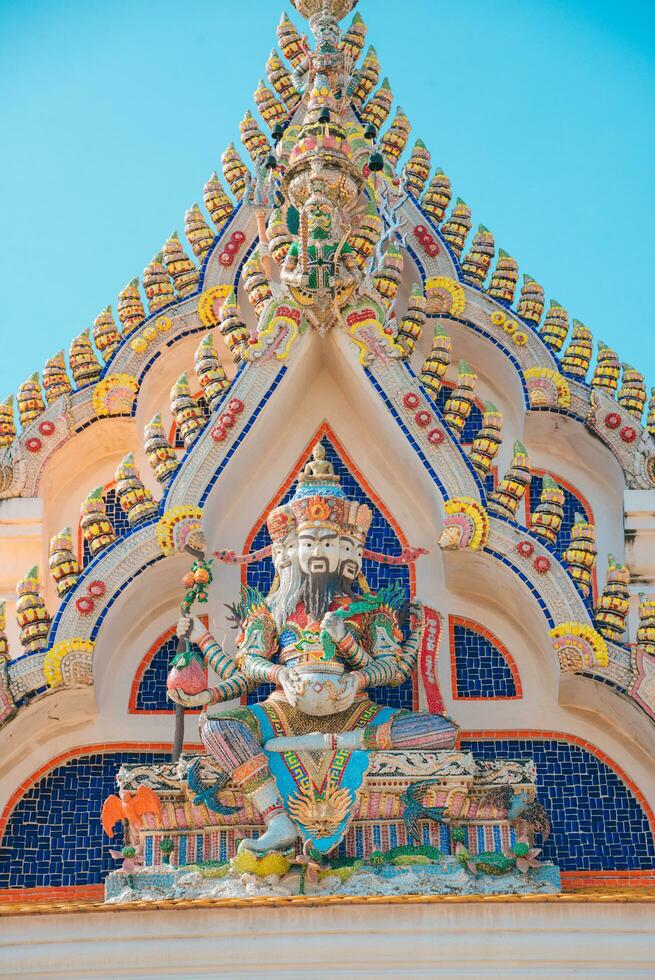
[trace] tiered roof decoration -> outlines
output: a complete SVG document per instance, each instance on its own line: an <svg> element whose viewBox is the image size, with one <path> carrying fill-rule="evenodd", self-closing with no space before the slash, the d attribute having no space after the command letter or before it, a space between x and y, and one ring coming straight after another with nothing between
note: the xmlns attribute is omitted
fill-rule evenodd
<svg viewBox="0 0 655 980"><path fill-rule="evenodd" d="M593 527L580 520L561 563L555 550L561 523L561 490L549 477L529 529L521 525L519 504L531 480L529 451L517 440L493 491L483 485L503 444L503 414L489 401L472 445L462 444L462 433L476 398L477 364L461 359L458 338L462 329L488 339L520 379L527 413L559 413L601 442L621 465L627 488L655 489L655 398L643 425L647 395L643 376L600 342L594 370L591 329L574 319L527 274L520 280L518 261L497 246L491 231L481 224L472 236L471 208L452 192L450 177L433 165L425 142L410 142L411 123L402 108L393 109L393 94L372 47L364 53L366 25L358 14L342 32L335 21L353 11L354 0L293 0L297 12L308 18L317 43L313 50L285 14L278 28L279 45L263 66L268 82L260 81L239 129L249 165L231 143L220 158L224 183L214 171L201 191L205 210L195 202L183 217L188 250L176 232L118 296L115 317L109 305L72 340L67 363L61 350L46 362L42 387L35 373L17 393L18 428L11 396L0 405L0 499L36 496L46 462L80 431L102 419L134 416L148 372L157 371L158 355L194 332L200 341L194 361L173 385L169 404L185 453L176 452L159 414L145 427L143 446L164 495L156 504L128 455L119 467L117 492L132 531L119 538L104 508L102 488L92 490L82 504L82 530L93 557L87 568L78 568L68 528L53 537L50 565L61 604L51 625L35 568L19 584L24 654L53 650L56 644L95 640L109 592L88 609L86 586L131 549L142 549L144 563L157 554L156 523L160 514L199 506L263 405L262 394L280 383L309 334L339 332L349 338L368 381L387 406L448 505L445 550L485 549L512 557L529 589L543 599L562 669L596 673L629 694L639 671L625 645L625 568L614 566L595 612L590 606L590 583L595 554ZM651 608L644 602L639 644L650 655ZM448 371L456 383L442 414L434 404ZM9 666L9 684L22 696Z"/></svg>

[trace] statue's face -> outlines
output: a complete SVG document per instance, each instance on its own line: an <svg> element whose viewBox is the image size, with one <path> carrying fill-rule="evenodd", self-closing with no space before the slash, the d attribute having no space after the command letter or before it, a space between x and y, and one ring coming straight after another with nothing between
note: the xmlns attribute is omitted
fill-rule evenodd
<svg viewBox="0 0 655 980"><path fill-rule="evenodd" d="M346 535L342 535L339 542L340 572L342 577L350 581L354 581L361 572L362 562L363 545L353 537Z"/></svg>
<svg viewBox="0 0 655 980"><path fill-rule="evenodd" d="M326 238L329 236L332 226L332 215L329 209L325 205L316 204L310 208L308 215L308 227L309 233L315 237Z"/></svg>
<svg viewBox="0 0 655 980"><path fill-rule="evenodd" d="M278 572L287 568L298 561L298 540L295 530L286 536L283 540L273 542L272 547L272 559L275 568Z"/></svg>
<svg viewBox="0 0 655 980"><path fill-rule="evenodd" d="M328 15L312 19L312 29L318 45L320 46L327 45L335 49L340 41L341 33L338 23L332 17Z"/></svg>
<svg viewBox="0 0 655 980"><path fill-rule="evenodd" d="M335 573L339 566L340 551L339 538L335 531L328 528L310 528L302 531L298 538L298 558L301 570L308 575L324 573Z"/></svg>

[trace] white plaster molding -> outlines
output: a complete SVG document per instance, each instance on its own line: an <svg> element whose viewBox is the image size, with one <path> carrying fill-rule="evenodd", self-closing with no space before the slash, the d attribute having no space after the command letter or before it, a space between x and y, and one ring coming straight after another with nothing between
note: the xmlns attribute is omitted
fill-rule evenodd
<svg viewBox="0 0 655 980"><path fill-rule="evenodd" d="M298 904L281 907L168 909L1 918L0 928L0 976L43 980L57 976L77 980L92 977L156 979L173 975L181 980L220 976L275 980L296 977L324 980L335 977L514 977L518 978L587 976L624 978L652 976L655 971L654 904L586 903L579 901L498 900L482 902L445 901L392 904L349 904L320 907Z"/></svg>

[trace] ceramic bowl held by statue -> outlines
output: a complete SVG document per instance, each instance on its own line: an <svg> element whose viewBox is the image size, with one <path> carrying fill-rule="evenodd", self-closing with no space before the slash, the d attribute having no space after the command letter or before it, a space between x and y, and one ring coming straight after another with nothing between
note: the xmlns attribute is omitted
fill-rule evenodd
<svg viewBox="0 0 655 980"><path fill-rule="evenodd" d="M345 677L343 665L336 663L317 662L296 665L296 671L302 680L302 692L298 699L297 705L298 709L308 715L323 716L337 713L341 710L337 701L342 692Z"/></svg>

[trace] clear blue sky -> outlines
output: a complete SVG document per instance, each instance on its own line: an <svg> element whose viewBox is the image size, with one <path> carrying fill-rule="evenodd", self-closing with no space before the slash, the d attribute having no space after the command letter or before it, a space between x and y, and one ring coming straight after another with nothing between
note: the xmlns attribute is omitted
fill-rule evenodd
<svg viewBox="0 0 655 980"><path fill-rule="evenodd" d="M3 148L0 187L1 341L0 398L13 389L86 326L134 275L139 274L173 229L183 230L183 212L197 198L227 143L238 136L238 125L266 62L283 4L276 0L185 0L117 0L88 3L77 0L0 0L0 117ZM461 0L361 0L359 8L396 96L438 164L452 177L454 192L471 204L474 222L487 224L505 249L560 302L655 383L652 304L654 219L655 5L651 0L625 0L618 6L605 0Z"/></svg>

